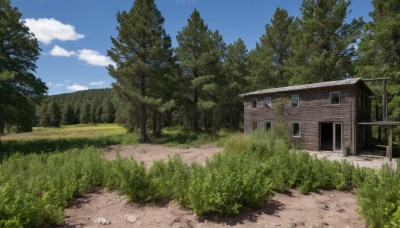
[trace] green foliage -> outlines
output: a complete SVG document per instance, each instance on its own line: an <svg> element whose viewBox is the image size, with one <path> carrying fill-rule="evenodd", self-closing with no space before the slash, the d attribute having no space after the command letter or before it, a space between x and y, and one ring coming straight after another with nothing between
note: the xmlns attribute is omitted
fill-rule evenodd
<svg viewBox="0 0 400 228"><path fill-rule="evenodd" d="M26 155L16 154L1 163L0 172L0 226L10 227L19 226L33 226L38 227L47 224L60 224L63 220L63 209L73 197L78 196L88 191L91 187L101 185L103 181L103 177L105 173L104 162L99 151L92 148L87 148L84 150L73 150L62 153L58 153L49 155Z"/></svg>
<svg viewBox="0 0 400 228"><path fill-rule="evenodd" d="M150 110L157 114L159 108L162 102L166 102L170 100L169 94L167 86L169 83L174 64L172 54L171 39L166 33L163 27L164 19L158 9L154 0L138 0L133 3L132 8L128 11L119 12L117 15L118 27L118 36L112 39L113 47L108 51L108 55L117 64L108 66L109 74L117 81L112 86L124 108L129 110L129 116L134 110L140 114L140 142L148 142L147 127L148 113ZM157 124L153 122L153 129L156 129ZM130 125L134 121L130 121L126 124Z"/></svg>
<svg viewBox="0 0 400 228"><path fill-rule="evenodd" d="M31 130L34 123L33 119L34 115L34 103L37 103L43 96L47 92L47 88L44 82L34 76L36 65L35 63L40 54L40 49L36 38L30 33L29 29L21 18L21 14L17 8L11 6L10 0L2 0L0 3L0 39L1 43L0 74L0 134L4 133L5 124L16 126L19 132Z"/></svg>
<svg viewBox="0 0 400 228"><path fill-rule="evenodd" d="M390 167L386 166L382 170L375 175L371 175L367 177L361 188L359 188L357 192L358 202L360 206L361 213L371 227L379 227L390 226L391 220L394 224L398 223L398 214L400 198L400 176L399 169L393 171Z"/></svg>
<svg viewBox="0 0 400 228"><path fill-rule="evenodd" d="M190 130L178 128L167 128L163 133L162 137L151 139L155 143L166 144L167 146L190 147L200 147L200 146L208 143L212 143L217 141L221 138L225 137L225 135L221 135L216 133L197 133Z"/></svg>
<svg viewBox="0 0 400 228"><path fill-rule="evenodd" d="M193 131L199 131L199 120L204 119L203 123L205 131L209 131L214 125L212 118L215 113L215 104L220 103L218 99L224 96L223 91L225 84L224 75L221 73L222 69L222 60L225 50L225 45L218 31L211 31L201 17L199 12L195 9L189 18L186 26L178 33L177 38L178 46L176 50L176 54L182 69L182 81L180 94L185 94L181 101L184 104L182 108L184 118L191 122Z"/></svg>
<svg viewBox="0 0 400 228"><path fill-rule="evenodd" d="M293 54L288 60L287 66L292 76L289 84L294 85L336 80L350 77L355 72L352 63L355 53L354 44L361 34L362 18L354 19L349 23L345 23L348 12L350 1L338 0L327 0L323 1L307 0L303 0L301 11L302 17L295 22L295 27L292 31Z"/></svg>
<svg viewBox="0 0 400 228"><path fill-rule="evenodd" d="M364 27L364 33L358 48L357 51L358 57L355 63L357 72L357 76L369 78L389 78L388 99L390 120L396 121L400 121L400 95L399 91L400 79L399 75L400 69L400 3L396 0L373 0L374 11L369 14L372 18L372 21L368 22ZM383 92L381 84L372 84L375 85L374 91L377 96L382 96Z"/></svg>
<svg viewBox="0 0 400 228"><path fill-rule="evenodd" d="M187 205L199 216L203 215L207 213L216 212L229 215L238 214L241 207L254 207L260 203L268 197L272 195L272 184L269 178L265 178L265 169L262 163L258 162L256 158L250 154L241 153L243 154L216 154L204 167L196 164L191 165L192 171L189 180L187 198Z"/></svg>
<svg viewBox="0 0 400 228"><path fill-rule="evenodd" d="M226 112L228 112L223 114L229 117L229 129L234 130L238 130L240 125L244 110L243 109L243 100L239 95L247 91L248 83L246 77L249 73L249 64L248 60L249 56L248 51L244 42L242 39L239 39L232 44L228 45L226 52L226 56L225 60L223 64L223 72L226 77L226 84L223 89L225 89L223 98L219 107Z"/></svg>
<svg viewBox="0 0 400 228"><path fill-rule="evenodd" d="M148 189L149 184L148 180L146 176L146 169L143 162L139 163L132 157L128 160L118 157L116 160L112 161L107 176L106 186L111 188L115 188L119 189L125 193L130 200L143 201L149 201L149 193Z"/></svg>
<svg viewBox="0 0 400 228"><path fill-rule="evenodd" d="M270 23L265 26L265 33L260 37L260 41L256 43L256 48L251 52L249 60L250 69L250 73L247 78L249 82L251 90L258 89L263 89L273 87L287 86L289 83L290 75L286 67L286 62L292 54L292 34L290 34L290 30L292 29L293 17L289 16L286 10L284 9L277 8Z"/></svg>

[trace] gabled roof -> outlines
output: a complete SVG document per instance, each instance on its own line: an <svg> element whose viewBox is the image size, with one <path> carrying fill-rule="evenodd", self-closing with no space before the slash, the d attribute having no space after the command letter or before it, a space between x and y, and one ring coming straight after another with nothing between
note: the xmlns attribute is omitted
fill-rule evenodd
<svg viewBox="0 0 400 228"><path fill-rule="evenodd" d="M293 86L275 88L265 89L242 94L240 96L245 97L243 96L256 95L265 94L276 93L289 92L294 91L305 90L323 88L342 86L345 86L354 85L358 83L362 83L367 89L370 94L372 95L373 93L365 84L362 80L362 78L350 78L352 79L347 79L335 81L324 82L318 83L308 84Z"/></svg>

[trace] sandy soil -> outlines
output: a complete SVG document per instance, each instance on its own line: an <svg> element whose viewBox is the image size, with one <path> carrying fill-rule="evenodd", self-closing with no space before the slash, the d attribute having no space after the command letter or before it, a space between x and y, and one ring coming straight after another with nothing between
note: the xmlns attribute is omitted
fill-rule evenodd
<svg viewBox="0 0 400 228"><path fill-rule="evenodd" d="M199 148L184 148L168 147L163 145L157 144L141 144L137 145L123 145L111 146L105 149L105 153L104 154L105 158L110 160L115 159L118 152L122 158L128 158L133 155L137 161L143 161L147 167L152 165L153 161L158 160L168 160L169 156L173 156L175 154L180 154L183 161L190 163L195 162L202 164L205 163L206 159L212 157L212 155L218 152L222 152L223 148L218 147L214 144L210 144L204 145Z"/></svg>
<svg viewBox="0 0 400 228"><path fill-rule="evenodd" d="M65 209L65 227L103 227L93 222L97 219L103 217L112 222L107 227L222 227L226 226L249 227L365 227L365 223L357 212L356 198L353 193L336 191L322 191L304 196L294 189L288 194L277 194L254 210L247 210L238 216L228 217L213 215L201 218L196 217L192 211L184 208L172 201L148 204L128 203L124 195L114 191L110 192L100 188L81 198L75 199L71 205ZM206 159L222 149L213 144L206 145L200 148L176 148L166 147L162 145L143 144L136 146L119 146L107 148L104 155L108 159L115 159L117 150L124 159L133 155L139 161L144 161L147 166L151 165L154 160L166 159L176 153L181 154L183 161L204 163ZM133 223L128 221L123 218L127 215L137 220Z"/></svg>

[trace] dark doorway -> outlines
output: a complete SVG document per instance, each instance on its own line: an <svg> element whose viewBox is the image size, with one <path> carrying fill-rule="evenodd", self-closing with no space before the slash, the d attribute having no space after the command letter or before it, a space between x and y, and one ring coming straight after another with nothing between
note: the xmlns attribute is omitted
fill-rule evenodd
<svg viewBox="0 0 400 228"><path fill-rule="evenodd" d="M342 123L336 122L334 123L320 123L320 150L324 150L331 151L339 152L342 151L342 145L343 137L342 139L343 132Z"/></svg>
<svg viewBox="0 0 400 228"><path fill-rule="evenodd" d="M333 123L320 123L320 150L324 150L331 151L333 150Z"/></svg>

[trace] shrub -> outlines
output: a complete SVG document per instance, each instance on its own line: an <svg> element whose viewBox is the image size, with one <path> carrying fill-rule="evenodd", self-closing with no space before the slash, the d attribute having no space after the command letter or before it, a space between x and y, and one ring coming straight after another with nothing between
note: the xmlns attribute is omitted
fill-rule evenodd
<svg viewBox="0 0 400 228"><path fill-rule="evenodd" d="M15 154L1 164L0 171L0 226L40 226L44 224L60 224L63 220L63 214L62 210L74 196L78 196L88 191L93 186L101 185L102 183L104 174L103 163L100 152L93 148L87 148L84 150L73 150L63 153L58 153L50 155L43 154L39 155L34 154L28 155Z"/></svg>
<svg viewBox="0 0 400 228"><path fill-rule="evenodd" d="M244 206L248 207L252 207L260 203L272 194L272 184L270 179L265 176L265 165L250 154L243 153L241 154L216 154L204 167L197 164L193 164L189 181L186 205L193 209L196 214L200 216L208 213L215 212L229 215L239 213L239 209Z"/></svg>
<svg viewBox="0 0 400 228"><path fill-rule="evenodd" d="M370 175L366 178L364 183L357 191L357 195L361 213L371 227L380 227L389 226L391 221L395 224L398 223L398 208L400 200L400 176L398 170L396 171L392 170L389 166L385 166L382 170L375 175Z"/></svg>
<svg viewBox="0 0 400 228"><path fill-rule="evenodd" d="M120 190L124 192L127 196L129 200L145 201L149 201L151 198L148 193L149 183L147 179L146 172L146 168L143 162L139 163L132 157L129 159L123 159L118 155L116 160L113 161L108 165L109 171L106 175L106 186L110 188L115 188Z"/></svg>

